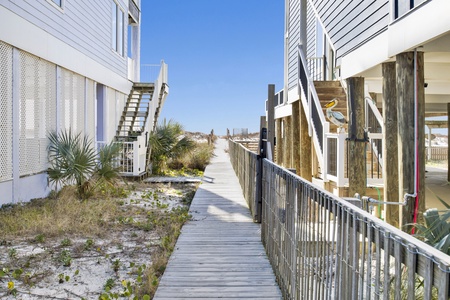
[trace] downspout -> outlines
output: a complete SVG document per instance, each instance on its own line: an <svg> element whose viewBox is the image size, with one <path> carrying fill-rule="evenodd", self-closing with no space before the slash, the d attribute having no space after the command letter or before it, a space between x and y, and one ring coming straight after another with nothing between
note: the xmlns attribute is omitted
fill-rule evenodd
<svg viewBox="0 0 450 300"><path fill-rule="evenodd" d="M418 93L417 72L417 48L414 49L414 73L415 71L414 78L414 105L415 113L414 111L415 120L414 125L415 135L414 140L415 138L415 163L414 170L415 174L414 179L414 194L404 194L404 202L406 203L408 197L415 198L415 202L413 218L413 223L416 225L417 221L419 202L418 190L419 188L419 172L418 167L419 169L418 143L419 145L418 136ZM415 232L415 227L412 228L412 234L416 233Z"/></svg>

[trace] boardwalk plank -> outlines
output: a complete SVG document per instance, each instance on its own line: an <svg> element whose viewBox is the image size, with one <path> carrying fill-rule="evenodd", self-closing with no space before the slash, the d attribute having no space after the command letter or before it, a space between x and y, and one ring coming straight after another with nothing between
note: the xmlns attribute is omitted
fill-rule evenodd
<svg viewBox="0 0 450 300"><path fill-rule="evenodd" d="M192 219L184 226L160 283L154 299L170 299L174 300L191 299L282 299L277 283L260 238L261 231L259 225L253 222L238 181L232 169L226 149L226 141L220 139L216 145L215 156L205 172L205 176L214 178L213 183L203 182L197 191L190 208Z"/></svg>

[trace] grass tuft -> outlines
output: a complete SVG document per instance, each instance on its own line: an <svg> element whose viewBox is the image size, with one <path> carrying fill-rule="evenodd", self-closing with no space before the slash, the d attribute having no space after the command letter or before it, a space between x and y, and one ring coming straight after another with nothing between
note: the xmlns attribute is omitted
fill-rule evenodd
<svg viewBox="0 0 450 300"><path fill-rule="evenodd" d="M69 234L90 235L101 235L104 231L105 224L114 219L119 207L117 202L106 199L93 199L89 201L80 201L76 199L76 190L72 187L66 187L60 192L58 196L44 199L36 199L26 204L19 204L0 209L0 231L5 239L21 236L36 236L36 242L44 242L43 237L55 237Z"/></svg>

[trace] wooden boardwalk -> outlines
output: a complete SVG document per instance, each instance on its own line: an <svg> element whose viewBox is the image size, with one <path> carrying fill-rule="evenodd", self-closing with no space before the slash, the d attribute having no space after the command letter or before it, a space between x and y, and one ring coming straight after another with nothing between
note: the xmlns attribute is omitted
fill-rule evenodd
<svg viewBox="0 0 450 300"><path fill-rule="evenodd" d="M213 182L203 182L197 191L190 208L193 219L185 224L156 293L154 299L268 299L282 299L281 293L277 284L271 267L260 239L260 225L253 222L237 178L232 168L228 155L225 151L227 144L225 140L218 140L215 152L216 156L206 170L204 175L213 178Z"/></svg>

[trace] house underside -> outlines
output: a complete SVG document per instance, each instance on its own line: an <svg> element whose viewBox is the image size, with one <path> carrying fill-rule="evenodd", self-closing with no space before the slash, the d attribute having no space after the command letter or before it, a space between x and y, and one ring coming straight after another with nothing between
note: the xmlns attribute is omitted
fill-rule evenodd
<svg viewBox="0 0 450 300"><path fill-rule="evenodd" d="M298 175L342 197L371 197L372 205L383 208L383 216L389 223L398 226L417 220L425 208L425 164L432 151L426 149L426 140L432 135L425 131L425 124L433 125L426 117L443 117L438 126L448 127L446 120L450 106L450 23L445 16L450 4L440 0L431 0L413 4L411 8L400 11L402 1L395 1L398 5L392 8L388 1L358 1L348 5L341 1L317 2L286 0L286 28L285 85L282 92L274 97L274 119L273 130L276 137L276 161L285 167L295 169ZM324 104L335 98L339 99L339 104L332 109L342 113L349 122L341 128L331 123L326 116Z"/></svg>

